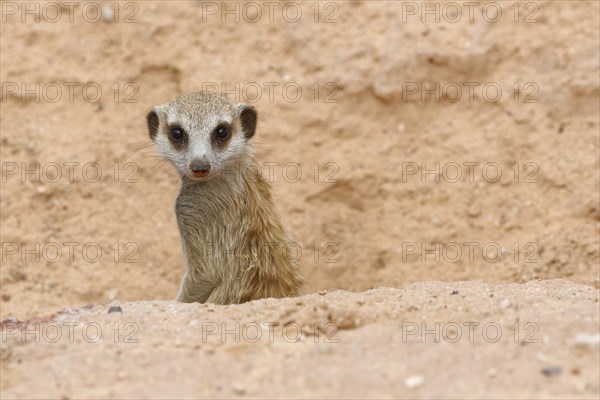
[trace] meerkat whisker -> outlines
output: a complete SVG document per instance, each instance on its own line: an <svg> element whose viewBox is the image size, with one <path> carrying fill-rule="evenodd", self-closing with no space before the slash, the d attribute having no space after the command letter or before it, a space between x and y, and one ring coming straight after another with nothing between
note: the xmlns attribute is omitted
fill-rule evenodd
<svg viewBox="0 0 600 400"><path fill-rule="evenodd" d="M168 160L160 160L152 166L149 171L149 175L148 179L150 180L154 179L157 174L168 162Z"/></svg>

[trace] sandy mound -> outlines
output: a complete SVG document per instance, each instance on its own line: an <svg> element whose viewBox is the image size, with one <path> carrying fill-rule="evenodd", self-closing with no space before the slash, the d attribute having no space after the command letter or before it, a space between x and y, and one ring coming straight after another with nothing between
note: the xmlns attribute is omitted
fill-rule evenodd
<svg viewBox="0 0 600 400"><path fill-rule="evenodd" d="M559 280L493 286L477 281L452 283L430 282L414 284L404 289L380 288L361 293L338 291L279 300L267 299L234 306L222 306L163 302L115 302L105 305L65 311L45 322L30 321L18 330L14 324L4 324L2 347L3 364L10 372L2 375L3 398L190 398L195 397L392 398L405 397L434 398L463 398L465 393L474 398L597 398L599 391L599 290Z"/></svg>

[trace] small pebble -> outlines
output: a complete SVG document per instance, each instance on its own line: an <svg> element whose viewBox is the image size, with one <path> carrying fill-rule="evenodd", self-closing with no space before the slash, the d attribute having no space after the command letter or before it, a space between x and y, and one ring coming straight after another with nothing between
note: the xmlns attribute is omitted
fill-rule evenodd
<svg viewBox="0 0 600 400"><path fill-rule="evenodd" d="M406 388L411 389L415 388L422 385L424 382L424 377L420 375L410 375L405 379L404 384Z"/></svg>
<svg viewBox="0 0 600 400"><path fill-rule="evenodd" d="M18 323L18 319L14 317L8 317L0 321L0 323L11 323L15 324Z"/></svg>
<svg viewBox="0 0 600 400"><path fill-rule="evenodd" d="M452 290L450 294L453 295L455 295L459 294L459 291L455 290Z"/></svg>
<svg viewBox="0 0 600 400"><path fill-rule="evenodd" d="M327 290L322 290L317 293L320 295L325 295L327 294Z"/></svg>
<svg viewBox="0 0 600 400"><path fill-rule="evenodd" d="M119 306L111 306L108 311L109 315L111 313L118 312L122 313L123 312L121 307Z"/></svg>
<svg viewBox="0 0 600 400"><path fill-rule="evenodd" d="M245 388L241 383L237 382L233 384L232 388L235 394L236 393L238 395L242 395L246 393L246 389Z"/></svg>
<svg viewBox="0 0 600 400"><path fill-rule="evenodd" d="M562 368L558 366L548 366L550 367L546 367L541 370L542 374L548 377L556 376L561 374L562 370Z"/></svg>
<svg viewBox="0 0 600 400"><path fill-rule="evenodd" d="M113 301L117 298L118 292L118 290L114 288L113 288L109 290L108 290L106 295L109 301Z"/></svg>
<svg viewBox="0 0 600 400"><path fill-rule="evenodd" d="M504 299L500 304L500 307L503 309L508 308L510 305L510 301L508 299Z"/></svg>

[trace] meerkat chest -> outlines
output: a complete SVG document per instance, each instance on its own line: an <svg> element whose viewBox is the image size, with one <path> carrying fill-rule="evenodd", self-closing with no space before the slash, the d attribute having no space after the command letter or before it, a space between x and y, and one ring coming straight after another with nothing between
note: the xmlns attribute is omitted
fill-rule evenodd
<svg viewBox="0 0 600 400"><path fill-rule="evenodd" d="M191 187L183 187L176 203L176 216L182 239L191 253L201 253L193 256L202 258L229 254L241 245L245 240L245 234L248 227L244 217L246 213L247 204L239 192L235 192L232 188L213 185L198 185Z"/></svg>

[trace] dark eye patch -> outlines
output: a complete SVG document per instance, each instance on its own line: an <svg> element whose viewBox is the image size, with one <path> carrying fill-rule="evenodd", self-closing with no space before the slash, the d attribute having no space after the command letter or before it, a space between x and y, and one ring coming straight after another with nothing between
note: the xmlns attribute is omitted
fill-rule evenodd
<svg viewBox="0 0 600 400"><path fill-rule="evenodd" d="M177 150L181 150L187 145L188 141L188 136L184 129L180 126L175 124L168 127L167 135L169 140L173 147Z"/></svg>
<svg viewBox="0 0 600 400"><path fill-rule="evenodd" d="M231 139L232 133L232 128L230 124L226 123L220 123L217 127L213 129L212 134L211 133L213 143L218 146L222 147Z"/></svg>

